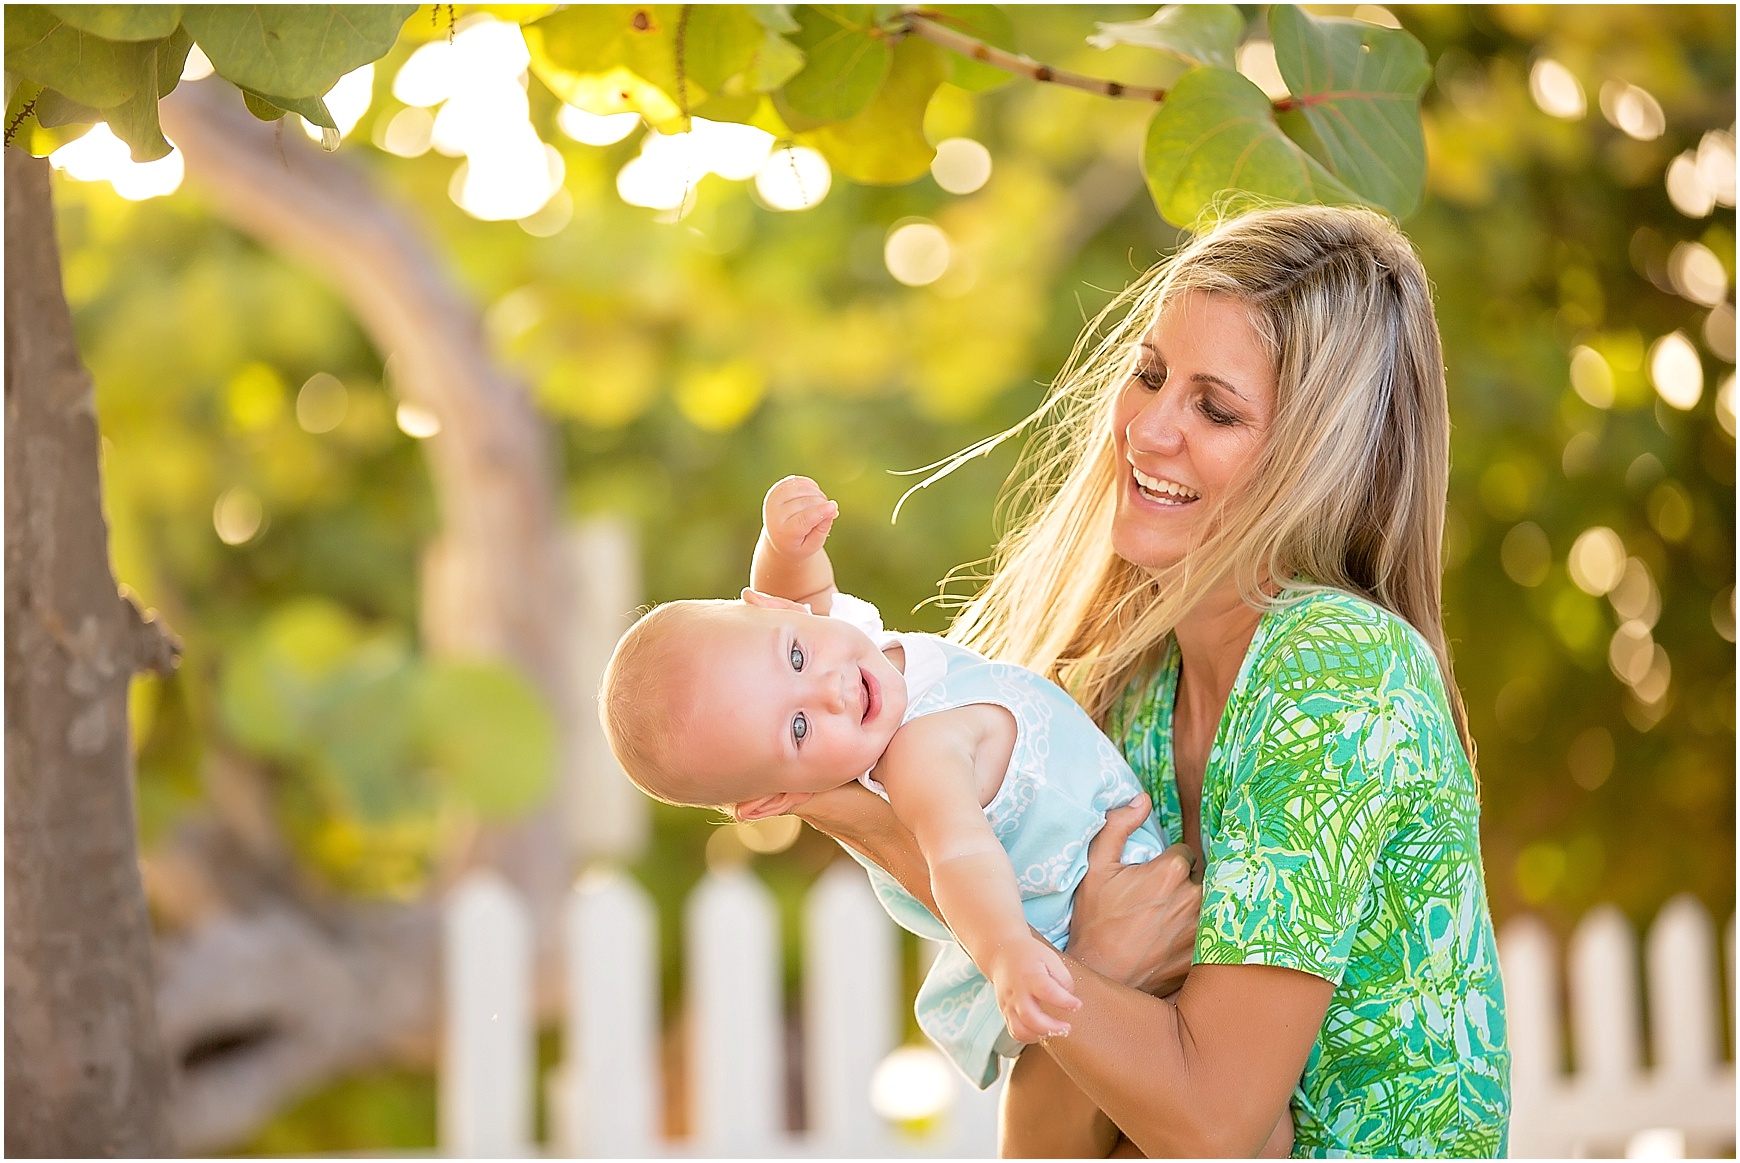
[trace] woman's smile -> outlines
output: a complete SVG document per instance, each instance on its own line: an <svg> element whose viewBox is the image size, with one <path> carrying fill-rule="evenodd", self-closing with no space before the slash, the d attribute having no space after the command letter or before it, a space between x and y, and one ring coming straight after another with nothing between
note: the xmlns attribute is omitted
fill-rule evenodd
<svg viewBox="0 0 1740 1163"><path fill-rule="evenodd" d="M1137 490L1144 499L1164 507L1176 507L1188 505L1200 499L1201 494L1189 486L1166 478L1151 476L1132 466L1132 480Z"/></svg>

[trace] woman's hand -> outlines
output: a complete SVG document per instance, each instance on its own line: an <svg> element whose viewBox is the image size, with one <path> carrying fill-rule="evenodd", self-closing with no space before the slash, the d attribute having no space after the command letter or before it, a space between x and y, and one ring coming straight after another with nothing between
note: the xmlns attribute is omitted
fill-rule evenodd
<svg viewBox="0 0 1740 1163"><path fill-rule="evenodd" d="M1075 892L1068 953L1110 979L1160 997L1178 990L1190 969L1201 905L1201 887L1190 881L1192 857L1187 846L1178 843L1147 864L1123 865L1120 858L1126 841L1152 810L1145 795L1108 813L1104 827L1089 845L1087 874Z"/></svg>

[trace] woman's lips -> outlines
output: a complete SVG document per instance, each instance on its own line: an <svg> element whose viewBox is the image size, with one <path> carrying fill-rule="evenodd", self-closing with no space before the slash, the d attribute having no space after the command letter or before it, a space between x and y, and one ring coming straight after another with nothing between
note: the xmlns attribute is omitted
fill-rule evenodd
<svg viewBox="0 0 1740 1163"><path fill-rule="evenodd" d="M1135 498L1153 508L1183 508L1195 503L1200 497L1187 497L1166 493L1152 491L1144 486L1133 469L1128 478L1128 487Z"/></svg>

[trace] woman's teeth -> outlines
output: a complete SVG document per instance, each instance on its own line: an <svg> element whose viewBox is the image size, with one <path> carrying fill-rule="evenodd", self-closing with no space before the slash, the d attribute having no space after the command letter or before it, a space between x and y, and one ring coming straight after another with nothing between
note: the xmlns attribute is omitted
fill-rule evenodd
<svg viewBox="0 0 1740 1163"><path fill-rule="evenodd" d="M1170 505L1183 505L1200 498L1200 492L1177 482L1151 476L1132 468L1134 478L1144 496L1161 504Z"/></svg>

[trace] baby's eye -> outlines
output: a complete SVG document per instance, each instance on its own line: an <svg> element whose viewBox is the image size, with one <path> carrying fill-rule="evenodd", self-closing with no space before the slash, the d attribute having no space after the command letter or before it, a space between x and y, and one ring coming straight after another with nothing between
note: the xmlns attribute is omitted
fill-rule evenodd
<svg viewBox="0 0 1740 1163"><path fill-rule="evenodd" d="M796 671L802 671L805 659L801 647L794 643L791 647L789 657L792 668Z"/></svg>
<svg viewBox="0 0 1740 1163"><path fill-rule="evenodd" d="M804 740L808 733L808 725L806 716L800 712L793 718L792 731L794 740L800 743Z"/></svg>

